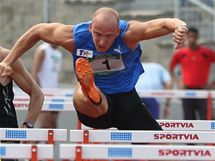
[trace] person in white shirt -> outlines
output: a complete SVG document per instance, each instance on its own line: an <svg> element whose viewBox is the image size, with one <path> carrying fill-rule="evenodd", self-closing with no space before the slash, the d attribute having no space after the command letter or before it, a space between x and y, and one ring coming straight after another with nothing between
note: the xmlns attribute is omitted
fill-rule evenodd
<svg viewBox="0 0 215 161"><path fill-rule="evenodd" d="M172 82L171 77L169 73L163 66L159 64L154 62L149 62L151 63L142 63L145 73L144 73L140 76L138 81L136 85L136 88L139 92L148 90L171 89L172 87ZM160 105L159 101L155 98L141 98L141 100L146 106L149 111L155 119L159 119L160 117ZM164 118L168 117L169 113L170 99L166 99L164 110Z"/></svg>
<svg viewBox="0 0 215 161"><path fill-rule="evenodd" d="M45 43L41 44L36 51L34 58L33 66L32 71L32 75L35 80L42 89L54 88L58 88L59 82L59 74L61 69L62 59L62 54L61 52L56 45ZM56 128L57 124L58 112L54 112L52 111L50 112L41 112L39 119L40 127L43 128Z"/></svg>

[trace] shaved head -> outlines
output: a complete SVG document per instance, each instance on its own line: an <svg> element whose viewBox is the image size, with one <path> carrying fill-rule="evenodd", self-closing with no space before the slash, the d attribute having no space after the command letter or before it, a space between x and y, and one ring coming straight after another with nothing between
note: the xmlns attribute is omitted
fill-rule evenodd
<svg viewBox="0 0 215 161"><path fill-rule="evenodd" d="M94 21L99 22L104 24L108 23L110 25L118 26L119 20L119 15L117 11L111 8L106 7L102 7L102 8L97 9L94 14L92 18L93 23Z"/></svg>

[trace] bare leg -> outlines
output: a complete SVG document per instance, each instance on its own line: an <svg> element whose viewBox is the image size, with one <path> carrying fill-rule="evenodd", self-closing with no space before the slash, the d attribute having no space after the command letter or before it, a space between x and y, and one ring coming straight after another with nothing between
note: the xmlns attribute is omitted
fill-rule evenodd
<svg viewBox="0 0 215 161"><path fill-rule="evenodd" d="M106 113L108 109L108 105L107 100L105 96L102 92L100 92L101 98L102 96L102 101L99 105L95 105L86 95L81 86L80 83L78 83L75 90L73 97L73 102L75 109L81 113L94 118L98 117Z"/></svg>

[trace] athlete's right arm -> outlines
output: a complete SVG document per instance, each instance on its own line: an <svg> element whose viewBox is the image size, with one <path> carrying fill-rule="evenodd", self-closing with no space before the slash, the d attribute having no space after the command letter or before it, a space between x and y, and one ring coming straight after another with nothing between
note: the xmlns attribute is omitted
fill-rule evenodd
<svg viewBox="0 0 215 161"><path fill-rule="evenodd" d="M66 25L58 23L42 23L36 25L31 28L20 37L15 44L8 55L0 64L0 76L8 76L8 74L4 71L11 69L10 66L22 55L31 48L40 40L42 40L46 42L58 45L63 47L71 52L72 52L74 48L73 33L73 29L72 25Z"/></svg>
<svg viewBox="0 0 215 161"><path fill-rule="evenodd" d="M74 47L73 34L73 30L71 25L66 25L58 23L42 23L36 25L31 28L20 37L15 44L8 55L4 60L3 63L6 63L7 65L11 65L22 55L28 50L34 46L39 40L43 40L43 41L61 46L70 51L72 51Z"/></svg>

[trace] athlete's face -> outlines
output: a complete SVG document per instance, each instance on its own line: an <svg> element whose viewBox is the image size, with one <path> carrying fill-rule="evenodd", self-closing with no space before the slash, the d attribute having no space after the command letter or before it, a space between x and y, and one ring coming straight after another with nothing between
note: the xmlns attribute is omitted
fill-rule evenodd
<svg viewBox="0 0 215 161"><path fill-rule="evenodd" d="M93 40L97 51L100 52L105 52L111 47L115 40L115 39L118 35L120 31L120 28L119 30L118 25L104 24L96 22L93 22L90 26L90 30L92 33Z"/></svg>

